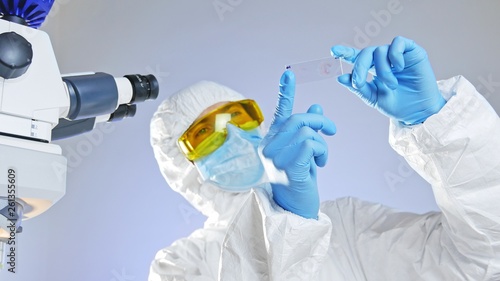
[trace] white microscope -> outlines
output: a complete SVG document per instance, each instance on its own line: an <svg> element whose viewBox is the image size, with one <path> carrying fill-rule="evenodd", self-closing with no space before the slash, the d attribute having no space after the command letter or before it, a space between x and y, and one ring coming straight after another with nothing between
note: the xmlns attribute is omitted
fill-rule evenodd
<svg viewBox="0 0 500 281"><path fill-rule="evenodd" d="M0 268L8 264L10 270L16 266L16 236L22 232L21 221L35 217L48 209L64 196L66 188L67 159L62 155L61 147L51 141L91 131L96 123L114 121L134 116L136 109L136 103L157 98L159 91L158 80L152 75L128 75L117 78L105 73L88 73L66 76L61 75L49 37L45 32L37 29L45 19L55 0L1 0L0 6L0 210Z"/></svg>

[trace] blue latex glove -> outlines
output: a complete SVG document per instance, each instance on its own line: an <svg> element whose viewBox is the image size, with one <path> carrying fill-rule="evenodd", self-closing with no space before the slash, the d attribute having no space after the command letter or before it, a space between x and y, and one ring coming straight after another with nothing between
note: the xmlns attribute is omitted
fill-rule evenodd
<svg viewBox="0 0 500 281"><path fill-rule="evenodd" d="M438 112L446 102L439 91L432 68L425 50L413 41L402 37L396 37L390 45L368 47L362 50L341 46L335 46L331 48L332 56L340 57L354 64L352 73L343 75L338 77L338 82L356 94L367 104L377 109L388 117L393 118L407 125L422 123L430 116ZM375 67L376 75L371 82L366 82L369 69Z"/></svg>
<svg viewBox="0 0 500 281"><path fill-rule="evenodd" d="M320 105L312 105L306 113L292 115L295 91L295 75L290 71L286 71L281 78L278 102L274 117L268 133L262 142L262 153L265 158L271 160L277 169L285 172L288 182L271 182L274 201L284 209L306 218L317 218L320 204L316 178L317 172L317 166L322 167L326 164L328 156L328 145L318 131L326 135L334 135L336 131L335 125L331 120L324 116Z"/></svg>

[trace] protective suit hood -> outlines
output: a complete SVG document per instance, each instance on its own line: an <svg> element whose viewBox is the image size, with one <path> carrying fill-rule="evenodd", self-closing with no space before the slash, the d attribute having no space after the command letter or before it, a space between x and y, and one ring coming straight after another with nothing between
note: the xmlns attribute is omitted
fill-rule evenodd
<svg viewBox="0 0 500 281"><path fill-rule="evenodd" d="M242 100L244 96L229 88L210 81L201 81L178 92L169 97L159 106L150 123L151 137L151 142L158 165L162 174L171 188L180 194L198 210L208 217L206 224L217 226L225 226L247 197L249 192L239 193L226 192L208 183L202 183L199 173L194 164L189 161L177 146L177 139L206 108L218 102Z"/></svg>

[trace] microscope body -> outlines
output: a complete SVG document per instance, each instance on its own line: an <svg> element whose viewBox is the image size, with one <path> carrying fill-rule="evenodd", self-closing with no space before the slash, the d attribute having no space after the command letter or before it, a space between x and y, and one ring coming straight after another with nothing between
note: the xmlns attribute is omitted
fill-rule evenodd
<svg viewBox="0 0 500 281"><path fill-rule="evenodd" d="M19 232L20 220L34 217L44 212L64 196L66 187L66 160L63 156L60 146L51 143L52 130L67 113L70 103L69 97L65 88L52 47L49 36L45 32L12 22L0 19L0 33L19 36L28 41L32 51L32 58L27 58L29 66L23 74L14 78L6 78L0 77L0 209L4 210L0 218L0 240L4 240L13 235L11 229L4 229L10 224L9 220L18 219L16 232ZM20 43L8 37L2 44L10 46L14 49L18 47ZM3 54L15 51L7 50Z"/></svg>
<svg viewBox="0 0 500 281"><path fill-rule="evenodd" d="M18 16L0 18L0 270L6 245L12 251L13 240L22 230L21 221L41 215L63 197L66 191L67 159L63 156L61 147L52 141L92 131L97 123L116 121L136 115L136 103L157 98L159 91L158 80L152 75L141 75L137 74L114 77L110 74L95 72L66 75L61 75L49 37L45 32L17 22Z"/></svg>

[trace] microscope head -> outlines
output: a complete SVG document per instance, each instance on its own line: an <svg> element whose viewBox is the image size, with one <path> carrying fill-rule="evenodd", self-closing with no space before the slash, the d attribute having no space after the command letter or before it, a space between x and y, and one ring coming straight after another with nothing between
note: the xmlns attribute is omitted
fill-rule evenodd
<svg viewBox="0 0 500 281"><path fill-rule="evenodd" d="M1 18L7 21L14 22L19 24L28 26L34 28L39 28L44 21L49 12L50 11L55 0L0 0L0 12Z"/></svg>

